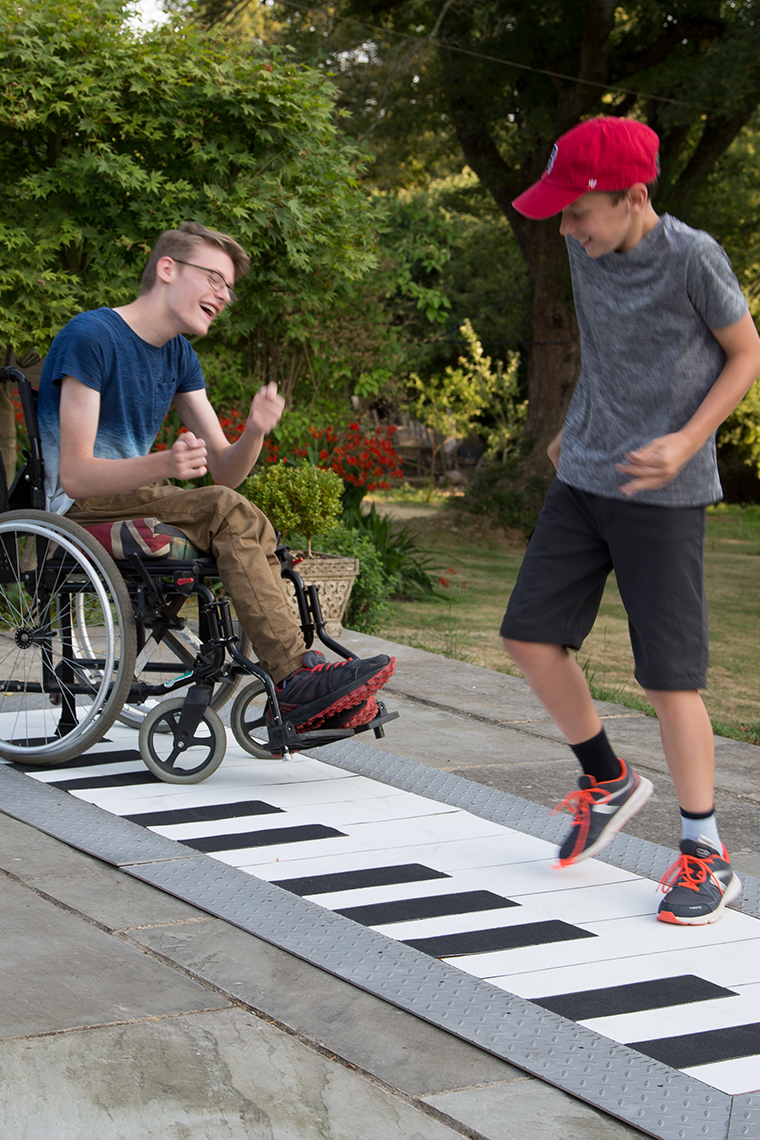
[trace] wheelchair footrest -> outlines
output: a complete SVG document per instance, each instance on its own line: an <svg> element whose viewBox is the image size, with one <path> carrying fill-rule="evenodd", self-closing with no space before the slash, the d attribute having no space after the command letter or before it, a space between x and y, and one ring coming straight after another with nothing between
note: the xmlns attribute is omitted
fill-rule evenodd
<svg viewBox="0 0 760 1140"><path fill-rule="evenodd" d="M301 751L309 747L316 748L344 739L350 738L362 732L372 729L377 737L383 736L383 724L398 718L398 712L387 712L379 701L378 706L383 710L372 721L354 728L340 729L318 728L305 732L298 733L291 721L277 728L272 726L269 730L269 743L261 742L260 746L275 757L281 755L284 747L290 751Z"/></svg>

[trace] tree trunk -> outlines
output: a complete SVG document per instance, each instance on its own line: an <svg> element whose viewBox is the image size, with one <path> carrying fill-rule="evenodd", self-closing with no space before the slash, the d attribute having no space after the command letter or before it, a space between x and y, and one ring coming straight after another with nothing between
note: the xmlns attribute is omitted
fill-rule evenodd
<svg viewBox="0 0 760 1140"><path fill-rule="evenodd" d="M530 306L530 350L528 356L528 416L526 424L526 435L531 444L529 466L539 471L549 468L545 448L560 429L580 370L580 347L577 323L573 303L568 260L564 240L559 235L557 218L546 221L529 223L524 230L531 295Z"/></svg>
<svg viewBox="0 0 760 1140"><path fill-rule="evenodd" d="M531 446L527 464L529 470L548 474L551 468L545 454L547 445L560 429L580 368L579 342L565 241L559 234L559 219L555 217L544 221L529 220L516 212L511 203L518 192L539 178L545 167L552 145L548 139L541 140L519 174L506 163L489 128L484 108L474 103L466 69L461 70L461 57L448 50L446 43L441 41L440 56L452 120L466 160L511 225L527 267L530 291L530 322L527 347L528 377L528 416L525 434Z"/></svg>

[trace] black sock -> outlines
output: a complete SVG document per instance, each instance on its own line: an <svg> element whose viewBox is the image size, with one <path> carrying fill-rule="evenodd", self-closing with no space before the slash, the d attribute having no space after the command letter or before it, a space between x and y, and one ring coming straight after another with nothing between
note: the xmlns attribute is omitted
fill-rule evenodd
<svg viewBox="0 0 760 1140"><path fill-rule="evenodd" d="M603 728L598 735L584 742L570 746L581 765L585 774L592 776L599 782L605 782L619 778L622 774L622 766L611 746Z"/></svg>

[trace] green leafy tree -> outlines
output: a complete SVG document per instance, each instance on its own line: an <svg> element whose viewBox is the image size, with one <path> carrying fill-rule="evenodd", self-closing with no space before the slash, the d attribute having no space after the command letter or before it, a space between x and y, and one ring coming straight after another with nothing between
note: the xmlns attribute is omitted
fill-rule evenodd
<svg viewBox="0 0 760 1140"><path fill-rule="evenodd" d="M522 219L511 207L512 199L541 175L555 139L586 116L600 113L638 115L656 129L661 138L662 174L660 203L691 223L704 217L703 189L732 145L749 124L760 100L760 0L637 0L624 6L611 0L363 0L330 1L300 10L274 5L279 23L276 35L334 70L344 105L353 113L346 128L371 143L379 157L373 173L387 186L390 172L405 185L451 163L454 145L513 228L528 274L529 316L526 336L529 409L526 431L533 441L535 463L561 422L579 369L579 346L565 249L554 222L539 224ZM758 177L757 156L752 154L742 173L745 186ZM232 20L231 5L215 0L217 18ZM254 0L234 4L234 13L256 7Z"/></svg>
<svg viewBox="0 0 760 1140"><path fill-rule="evenodd" d="M218 32L170 23L141 35L130 26L128 9L118 0L0 0L0 164L4 204L0 218L0 343L6 363L45 352L53 335L76 312L103 304L122 304L134 295L151 242L159 232L188 217L233 233L252 255L252 273L240 286L241 303L220 321L204 353L221 344L229 349L219 376L239 388L243 376L254 376L261 343L297 341L376 260L370 201L356 183L357 150L337 134L332 86L320 72L288 60L281 52L241 46Z"/></svg>
<svg viewBox="0 0 760 1140"><path fill-rule="evenodd" d="M381 392L385 400L390 399L407 367L414 346L434 340L447 316L449 303L441 284L442 273L452 253L451 226L445 211L413 201L401 202L391 195L369 195L368 222L377 245L377 265L360 280L343 281L332 303L315 321L314 314L293 318L294 335L286 342L273 345L283 361L289 355L294 365L279 379L283 392L295 407L275 433L278 442L291 446L308 442L308 427L341 427L357 414L348 397L359 407L375 400ZM261 365L267 364L263 352L258 358ZM271 378L262 371L261 380Z"/></svg>
<svg viewBox="0 0 760 1140"><path fill-rule="evenodd" d="M475 428L484 412L490 411L492 424L486 431L491 452L505 457L521 440L526 404L517 400L517 369L519 362L518 354L511 354L506 371L500 362L493 369L491 357L486 356L469 320L459 329L468 351L460 357L456 367L448 366L441 375L424 380L414 373L410 379L410 388L415 394L410 402L411 413L426 426L431 450L431 493L434 486L437 459L446 438L464 438Z"/></svg>

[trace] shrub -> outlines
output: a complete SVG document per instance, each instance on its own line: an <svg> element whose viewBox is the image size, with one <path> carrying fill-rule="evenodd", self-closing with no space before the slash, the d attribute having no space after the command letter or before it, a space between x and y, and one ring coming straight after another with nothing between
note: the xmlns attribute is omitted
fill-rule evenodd
<svg viewBox="0 0 760 1140"><path fill-rule="evenodd" d="M739 405L718 429L717 447L720 475L726 500L730 502L759 502L760 496L760 386L755 384Z"/></svg>
<svg viewBox="0 0 760 1140"><path fill-rule="evenodd" d="M402 478L400 461L394 446L395 425L377 426L372 434L367 434L356 420L337 433L333 426L308 428L310 438L307 444L292 449L291 454L296 460L304 458L316 466L332 470L343 480L343 506L345 512L357 508L366 493L379 489L389 489L390 479ZM265 460L270 463L283 459L291 463L291 458L285 456L278 443L274 442L265 447Z"/></svg>
<svg viewBox="0 0 760 1140"><path fill-rule="evenodd" d="M435 484L436 457L448 435L463 439L474 430L484 415L491 423L485 429L488 457L499 457L503 461L520 446L527 409L527 401L519 401L517 375L519 364L519 353L509 353L506 368L500 360L493 368L491 358L486 356L469 320L465 320L459 331L466 345L466 354L459 357L457 368L447 366L442 376L423 378L413 373L410 378L410 412L426 426L431 452L431 494Z"/></svg>
<svg viewBox="0 0 760 1140"><path fill-rule="evenodd" d="M341 510L343 482L334 472L314 466L306 461L295 465L280 463L269 466L246 481L241 489L243 494L266 514L276 529L289 539L296 534L303 535L307 542L307 553L311 555L313 537L317 534L326 534L336 527Z"/></svg>
<svg viewBox="0 0 760 1140"><path fill-rule="evenodd" d="M519 474L516 458L503 463L494 463L476 471L469 483L465 495L457 504L461 508L475 515L488 516L502 526L519 530L528 535L534 527L550 482L542 476Z"/></svg>
<svg viewBox="0 0 760 1140"><path fill-rule="evenodd" d="M344 620L346 626L356 631L371 634L378 632L391 612L388 602L394 581L384 573L380 555L370 538L356 529L350 529L341 525L318 538L320 550L324 552L358 558L360 566L359 574L354 583Z"/></svg>
<svg viewBox="0 0 760 1140"><path fill-rule="evenodd" d="M435 578L430 574L431 560L407 526L393 524L389 517L378 514L373 502L368 513L362 513L360 508L344 516L344 524L366 535L374 545L392 592L395 596L435 593Z"/></svg>

